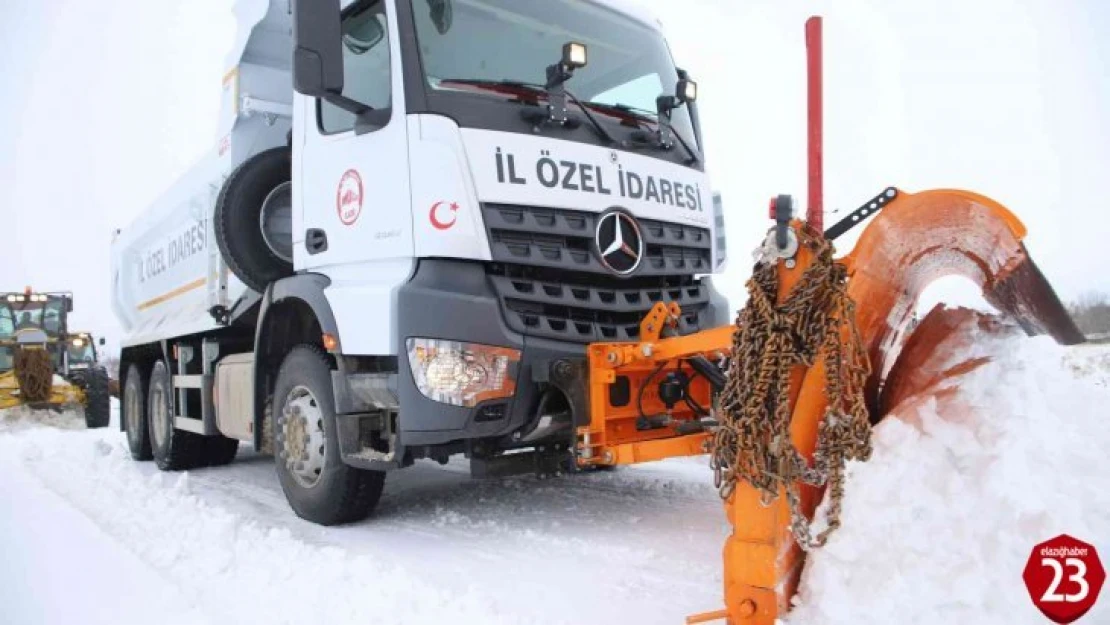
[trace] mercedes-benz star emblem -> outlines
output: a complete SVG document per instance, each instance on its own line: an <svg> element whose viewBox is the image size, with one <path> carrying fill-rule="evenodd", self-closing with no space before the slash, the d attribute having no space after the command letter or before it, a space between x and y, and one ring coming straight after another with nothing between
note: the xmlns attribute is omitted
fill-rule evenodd
<svg viewBox="0 0 1110 625"><path fill-rule="evenodd" d="M600 261L609 270L619 275L629 275L637 269L643 256L643 241L640 229L633 216L623 212L613 211L602 215L598 221L595 234L595 243Z"/></svg>

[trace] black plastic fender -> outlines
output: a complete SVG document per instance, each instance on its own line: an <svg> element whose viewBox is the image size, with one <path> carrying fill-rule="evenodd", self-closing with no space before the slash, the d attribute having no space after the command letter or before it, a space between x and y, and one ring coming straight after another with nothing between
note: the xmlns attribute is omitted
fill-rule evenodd
<svg viewBox="0 0 1110 625"><path fill-rule="evenodd" d="M341 352L342 344L334 314L323 290L332 283L326 275L312 273L302 273L275 281L266 288L261 300L256 327L253 373L254 385L254 445L256 450L261 449L264 421L267 416L265 409L268 391L267 370L276 371L285 353L274 353L274 339L267 334L269 326L269 315L274 305L293 300L300 302L310 309L320 327L321 332L331 334L337 341L336 352ZM340 405L340 397L336 397L336 412L343 412L345 407ZM336 359L342 375L343 359ZM291 347L302 340L295 340L286 347ZM318 342L321 337L311 337Z"/></svg>

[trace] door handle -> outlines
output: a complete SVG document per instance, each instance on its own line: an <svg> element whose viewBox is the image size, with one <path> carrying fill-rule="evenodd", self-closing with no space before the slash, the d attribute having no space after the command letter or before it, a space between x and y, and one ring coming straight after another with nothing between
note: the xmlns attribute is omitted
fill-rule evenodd
<svg viewBox="0 0 1110 625"><path fill-rule="evenodd" d="M328 245L326 232L322 229L315 228L311 228L306 231L305 241L306 249L310 255L315 255L327 251Z"/></svg>

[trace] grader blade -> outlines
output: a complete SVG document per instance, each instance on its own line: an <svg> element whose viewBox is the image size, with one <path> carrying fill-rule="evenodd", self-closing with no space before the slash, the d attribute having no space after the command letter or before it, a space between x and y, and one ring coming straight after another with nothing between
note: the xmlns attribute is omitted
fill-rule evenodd
<svg viewBox="0 0 1110 625"><path fill-rule="evenodd" d="M0 409L23 405L33 408L58 410L77 407L82 404L85 398L81 390L55 375L50 353L46 347L46 334L36 329L18 332L16 344L12 348L14 353L12 370L0 373Z"/></svg>
<svg viewBox="0 0 1110 625"><path fill-rule="evenodd" d="M0 410L21 406L37 409L64 410L74 409L85 404L85 400L83 392L75 386L56 378L52 382L47 394L35 399L29 399L22 393L19 382L14 371L0 372Z"/></svg>

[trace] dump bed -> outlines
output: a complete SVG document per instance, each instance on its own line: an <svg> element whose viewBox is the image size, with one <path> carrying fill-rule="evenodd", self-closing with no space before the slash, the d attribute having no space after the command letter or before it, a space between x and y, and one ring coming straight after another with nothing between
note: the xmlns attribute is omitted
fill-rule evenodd
<svg viewBox="0 0 1110 625"><path fill-rule="evenodd" d="M218 134L207 152L131 224L116 231L111 248L113 308L124 329L123 347L205 331L217 326L208 310L216 304L232 305L247 289L225 266L214 238L211 216L222 184L235 167L254 154L286 143L291 124L292 84L290 74L291 24L287 3L264 0L239 0L235 6L238 34L227 59L228 70L223 78L223 101Z"/></svg>

